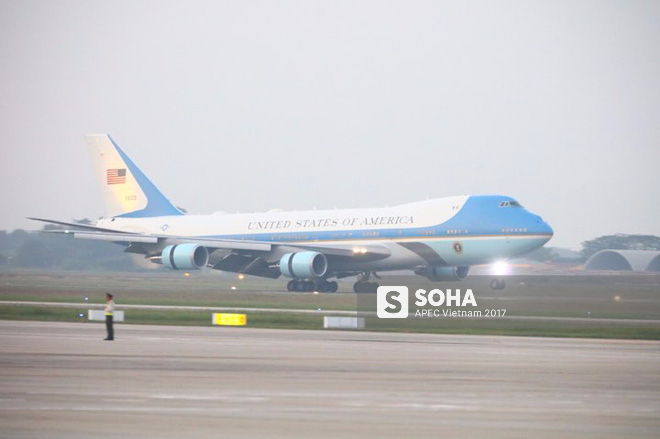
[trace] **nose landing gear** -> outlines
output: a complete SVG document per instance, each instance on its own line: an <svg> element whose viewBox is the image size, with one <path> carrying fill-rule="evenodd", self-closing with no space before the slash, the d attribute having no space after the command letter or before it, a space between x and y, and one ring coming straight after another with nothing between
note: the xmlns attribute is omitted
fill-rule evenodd
<svg viewBox="0 0 660 439"><path fill-rule="evenodd" d="M494 290L502 290L506 287L506 283L503 279L499 278L501 279L495 279L491 280L490 285L490 287Z"/></svg>

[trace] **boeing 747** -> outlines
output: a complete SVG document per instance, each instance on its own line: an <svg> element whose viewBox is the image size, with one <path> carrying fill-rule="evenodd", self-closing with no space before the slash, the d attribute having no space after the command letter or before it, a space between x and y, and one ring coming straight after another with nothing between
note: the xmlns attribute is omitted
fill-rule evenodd
<svg viewBox="0 0 660 439"><path fill-rule="evenodd" d="M512 197L497 195L465 195L414 202L386 208L299 211L235 214L187 215L166 198L108 134L86 136L106 202L108 216L91 225L32 218L68 227L64 232L76 238L109 241L125 246L126 252L140 254L173 270L194 270L207 268L269 278L288 277L288 291L334 292L339 287L335 279L358 276L354 292L375 292L379 284L369 281L372 274L396 270L410 270L433 281L457 281L466 277L471 266L519 256L543 246L553 235L553 230L541 217L527 210Z"/></svg>

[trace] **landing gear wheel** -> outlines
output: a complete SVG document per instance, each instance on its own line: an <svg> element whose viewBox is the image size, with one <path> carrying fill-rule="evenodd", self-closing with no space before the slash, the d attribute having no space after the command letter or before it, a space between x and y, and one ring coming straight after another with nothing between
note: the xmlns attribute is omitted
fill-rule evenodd
<svg viewBox="0 0 660 439"><path fill-rule="evenodd" d="M336 292L337 287L337 283L335 282L329 282L325 280L321 280L316 286L316 290L323 293L328 292Z"/></svg>
<svg viewBox="0 0 660 439"><path fill-rule="evenodd" d="M493 290L502 290L505 288L506 284L506 282L502 279L493 279L492 281L491 279L490 285Z"/></svg>

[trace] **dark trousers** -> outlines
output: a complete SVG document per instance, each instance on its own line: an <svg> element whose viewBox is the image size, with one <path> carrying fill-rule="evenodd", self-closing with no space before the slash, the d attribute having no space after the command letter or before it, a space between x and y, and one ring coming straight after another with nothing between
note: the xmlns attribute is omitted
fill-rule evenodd
<svg viewBox="0 0 660 439"><path fill-rule="evenodd" d="M107 339L112 340L114 339L113 318L113 315L106 315L106 323L107 335Z"/></svg>

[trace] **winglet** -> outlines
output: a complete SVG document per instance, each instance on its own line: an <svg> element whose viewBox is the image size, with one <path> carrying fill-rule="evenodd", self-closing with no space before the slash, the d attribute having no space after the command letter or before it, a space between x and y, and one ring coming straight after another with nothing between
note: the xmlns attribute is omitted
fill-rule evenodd
<svg viewBox="0 0 660 439"><path fill-rule="evenodd" d="M98 180L102 188L106 204L107 212L110 217L145 217L183 215L156 187L120 148L108 134L88 135L85 138L90 150L96 169Z"/></svg>

